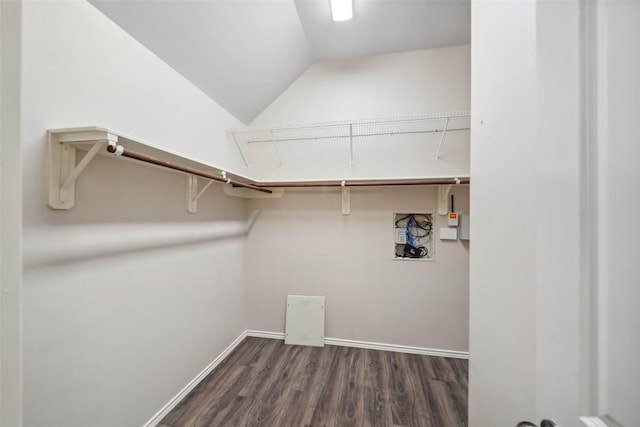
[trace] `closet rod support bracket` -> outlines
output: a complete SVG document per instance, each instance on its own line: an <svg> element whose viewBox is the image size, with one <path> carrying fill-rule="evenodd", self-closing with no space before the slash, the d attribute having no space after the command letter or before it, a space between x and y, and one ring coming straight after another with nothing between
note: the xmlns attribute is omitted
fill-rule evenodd
<svg viewBox="0 0 640 427"><path fill-rule="evenodd" d="M344 180L341 182L342 196L342 214L345 215L349 215L351 212L350 204L350 200L351 188L346 186L346 182Z"/></svg>
<svg viewBox="0 0 640 427"><path fill-rule="evenodd" d="M448 203L448 199L452 185L451 184L447 185L439 185L437 191L437 213L442 216L447 215L449 211ZM456 183L459 183L459 181L456 177Z"/></svg>
<svg viewBox="0 0 640 427"><path fill-rule="evenodd" d="M189 213L195 214L197 211L197 204L198 200L210 186L215 180L209 180L202 189L198 192L198 176L190 174L187 177L186 208Z"/></svg>
<svg viewBox="0 0 640 427"><path fill-rule="evenodd" d="M81 174L97 154L108 144L117 144L118 135L103 131L89 131L72 133L58 132L48 132L48 149L47 160L49 187L48 205L52 208L58 210L69 210L75 205L75 183ZM88 151L76 165L76 153L78 149Z"/></svg>

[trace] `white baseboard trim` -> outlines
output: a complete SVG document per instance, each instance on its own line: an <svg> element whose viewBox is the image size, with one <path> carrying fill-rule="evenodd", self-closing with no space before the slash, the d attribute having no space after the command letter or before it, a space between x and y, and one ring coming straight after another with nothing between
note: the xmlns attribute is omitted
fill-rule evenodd
<svg viewBox="0 0 640 427"><path fill-rule="evenodd" d="M241 343L247 335L247 331L245 331L237 338L219 355L191 381L159 411L148 421L142 427L155 427L172 409L176 407L181 400L185 397L216 367Z"/></svg>
<svg viewBox="0 0 640 427"><path fill-rule="evenodd" d="M361 341L325 337L325 344L330 345L343 346L376 350L397 352L413 354L434 356L463 359L469 359L469 353L461 351L436 349L409 346ZM265 331L246 330L246 336L266 338L277 339L284 339L284 333L269 332Z"/></svg>
<svg viewBox="0 0 640 427"><path fill-rule="evenodd" d="M580 419L586 426L591 427L624 427L619 422L609 415L608 414L599 417L597 416L588 416L580 417Z"/></svg>
<svg viewBox="0 0 640 427"><path fill-rule="evenodd" d="M586 426L591 427L608 427L608 425L598 417L580 417L580 419Z"/></svg>
<svg viewBox="0 0 640 427"><path fill-rule="evenodd" d="M237 338L218 356L159 411L148 421L142 427L155 427L163 418L216 367L247 337L255 337L284 340L284 333L253 330L246 330ZM332 338L327 337L324 344L385 351L389 351L413 354L434 356L463 359L469 359L469 352L435 349L389 344Z"/></svg>
<svg viewBox="0 0 640 427"><path fill-rule="evenodd" d="M464 359L469 359L469 353L460 351L435 349L409 346L361 341L331 338L327 337L324 344L359 348L386 351L405 353L420 355L425 355L451 358Z"/></svg>

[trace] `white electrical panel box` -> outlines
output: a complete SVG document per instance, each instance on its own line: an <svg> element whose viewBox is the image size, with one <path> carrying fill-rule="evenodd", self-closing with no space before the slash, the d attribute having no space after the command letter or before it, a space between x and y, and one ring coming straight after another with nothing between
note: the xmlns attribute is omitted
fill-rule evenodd
<svg viewBox="0 0 640 427"><path fill-rule="evenodd" d="M444 228L440 228L440 234L439 236L441 240L457 240L457 233L458 229L457 228L449 227L442 227Z"/></svg>
<svg viewBox="0 0 640 427"><path fill-rule="evenodd" d="M288 295L287 299L285 333L285 344L301 345L323 347L324 343L325 311L325 296L312 296Z"/></svg>
<svg viewBox="0 0 640 427"><path fill-rule="evenodd" d="M459 214L457 213L453 213L453 212L448 214L448 226L453 227L457 227L459 224Z"/></svg>
<svg viewBox="0 0 640 427"><path fill-rule="evenodd" d="M470 240L470 218L468 214L460 214L459 217L459 223L460 221L459 230L459 238L462 240Z"/></svg>

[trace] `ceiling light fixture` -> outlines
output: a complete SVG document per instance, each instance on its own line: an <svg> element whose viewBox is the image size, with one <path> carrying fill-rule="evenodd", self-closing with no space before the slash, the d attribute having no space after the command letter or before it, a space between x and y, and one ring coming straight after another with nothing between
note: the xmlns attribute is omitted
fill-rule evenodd
<svg viewBox="0 0 640 427"><path fill-rule="evenodd" d="M353 16L353 9L352 0L331 0L331 7L333 19L335 21L343 21L351 19Z"/></svg>

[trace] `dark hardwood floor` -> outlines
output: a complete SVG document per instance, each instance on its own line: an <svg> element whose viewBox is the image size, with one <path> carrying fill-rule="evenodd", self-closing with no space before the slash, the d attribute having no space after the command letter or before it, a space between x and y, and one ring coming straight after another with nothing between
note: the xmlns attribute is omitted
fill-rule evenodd
<svg viewBox="0 0 640 427"><path fill-rule="evenodd" d="M468 365L466 360L455 359L334 346L316 347L289 346L280 340L248 337L174 409L161 422L158 427L181 427L258 426L281 427L324 426L344 427L349 426L386 426L455 427L467 425L467 391Z"/></svg>

